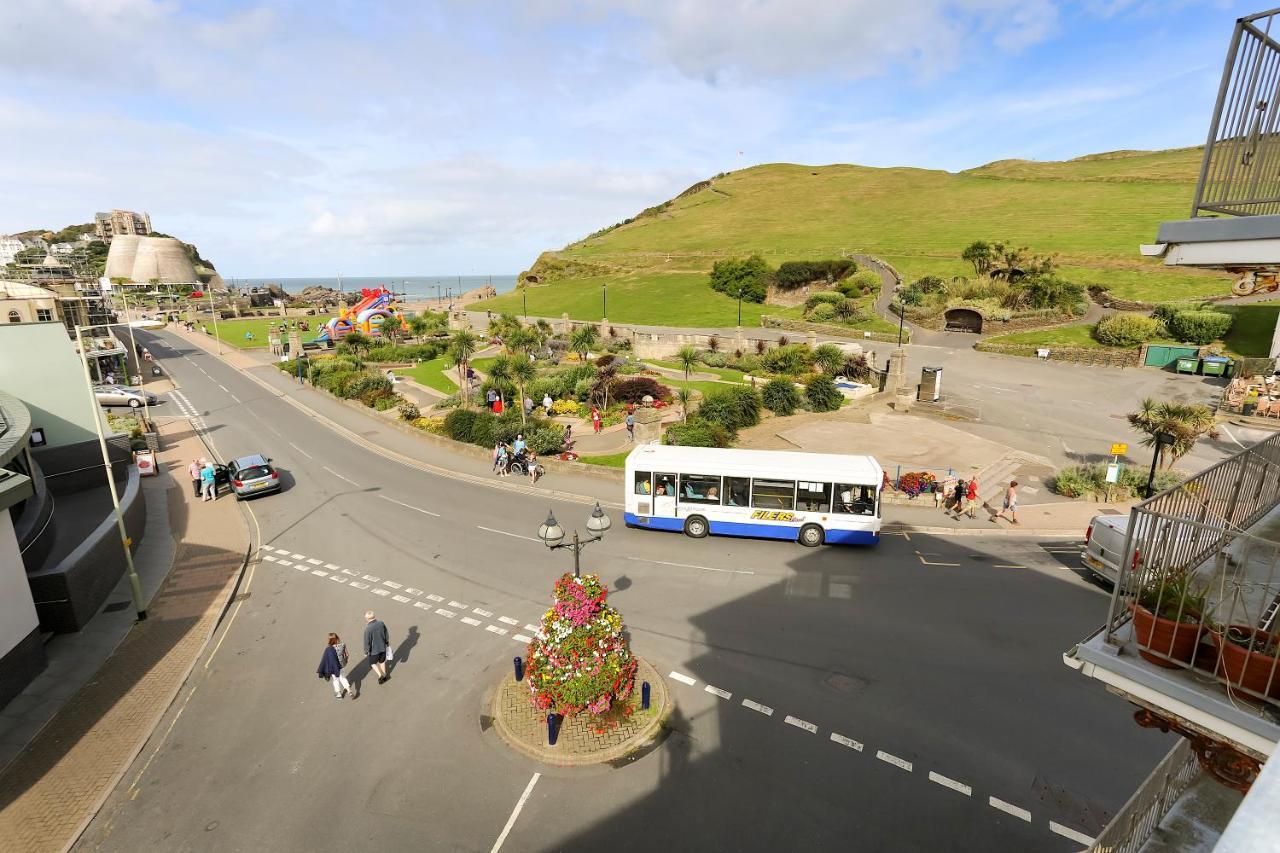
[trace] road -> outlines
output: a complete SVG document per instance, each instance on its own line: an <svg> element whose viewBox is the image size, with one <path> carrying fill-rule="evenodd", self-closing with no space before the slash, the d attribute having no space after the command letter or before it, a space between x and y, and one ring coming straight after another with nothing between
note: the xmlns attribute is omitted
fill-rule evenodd
<svg viewBox="0 0 1280 853"><path fill-rule="evenodd" d="M195 418L224 457L264 451L281 468L284 492L251 501L262 554L210 653L77 848L81 850L489 850L512 819L502 850L708 849L1077 850L1071 831L1093 835L1172 744L1172 737L1137 728L1122 702L1063 666L1060 654L1103 619L1107 594L1074 570L1078 544L998 537L888 536L874 549L802 548L796 544L678 536L616 527L584 553L584 569L601 573L630 629L634 649L669 678L676 711L662 747L624 766L571 770L540 766L506 749L486 721L486 697L547 605L552 580L570 564L535 539L549 505L568 528L586 522L586 504L510 490L505 483L435 475L371 451L174 334L160 333L151 348L181 388L160 409ZM357 645L367 606L387 619L398 651L393 677L385 686L365 677L360 700L339 702L313 674L328 630Z"/></svg>

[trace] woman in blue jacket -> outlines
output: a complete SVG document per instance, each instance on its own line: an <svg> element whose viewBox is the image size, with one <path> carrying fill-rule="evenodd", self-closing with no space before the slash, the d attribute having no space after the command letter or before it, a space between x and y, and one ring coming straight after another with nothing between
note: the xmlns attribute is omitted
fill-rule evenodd
<svg viewBox="0 0 1280 853"><path fill-rule="evenodd" d="M353 691L347 678L342 675L343 668L346 664L348 658L346 647L335 633L330 633L317 673L318 677L331 681L336 699L341 700L346 693L350 692L353 699L357 698L357 693Z"/></svg>

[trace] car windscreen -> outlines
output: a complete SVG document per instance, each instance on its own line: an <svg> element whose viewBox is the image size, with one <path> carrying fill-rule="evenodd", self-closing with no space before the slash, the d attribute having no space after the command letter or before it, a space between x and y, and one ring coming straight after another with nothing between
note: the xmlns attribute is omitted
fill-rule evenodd
<svg viewBox="0 0 1280 853"><path fill-rule="evenodd" d="M236 474L238 479L255 479L269 476L271 472L269 467L260 465L246 467L238 470Z"/></svg>

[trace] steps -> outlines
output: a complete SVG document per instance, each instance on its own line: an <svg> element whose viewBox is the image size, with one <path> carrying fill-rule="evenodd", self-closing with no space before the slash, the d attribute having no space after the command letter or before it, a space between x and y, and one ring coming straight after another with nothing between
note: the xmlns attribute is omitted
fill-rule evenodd
<svg viewBox="0 0 1280 853"><path fill-rule="evenodd" d="M1028 462L1021 454L1007 453L985 468L977 474L979 485L979 505L986 504L998 509L1002 503L1005 489L1017 470Z"/></svg>

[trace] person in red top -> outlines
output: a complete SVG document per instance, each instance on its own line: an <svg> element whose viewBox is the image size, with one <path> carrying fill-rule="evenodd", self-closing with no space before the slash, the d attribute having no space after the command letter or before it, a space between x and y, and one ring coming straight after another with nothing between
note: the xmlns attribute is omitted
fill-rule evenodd
<svg viewBox="0 0 1280 853"><path fill-rule="evenodd" d="M494 401L493 412L496 414L502 414L504 407L503 401L500 394Z"/></svg>
<svg viewBox="0 0 1280 853"><path fill-rule="evenodd" d="M977 515L978 487L976 478L971 478L968 484L966 496L966 502L968 509L968 513L970 517L976 519Z"/></svg>
<svg viewBox="0 0 1280 853"><path fill-rule="evenodd" d="M593 427L593 431L596 433L601 433L602 423L601 416L598 407L593 406L591 410L591 419Z"/></svg>

